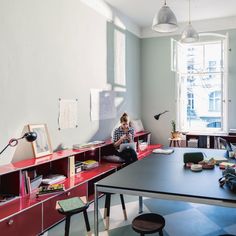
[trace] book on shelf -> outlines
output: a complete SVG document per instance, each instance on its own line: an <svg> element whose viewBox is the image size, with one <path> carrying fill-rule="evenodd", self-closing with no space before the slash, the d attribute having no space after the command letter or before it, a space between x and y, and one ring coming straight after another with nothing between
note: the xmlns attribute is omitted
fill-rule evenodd
<svg viewBox="0 0 236 236"><path fill-rule="evenodd" d="M97 161L93 160L87 160L83 162L83 169L85 169L85 170L97 167L99 164Z"/></svg>
<svg viewBox="0 0 236 236"><path fill-rule="evenodd" d="M47 177L42 179L42 184L49 184L49 185L57 183L66 179L66 176L59 174L52 174L47 176L45 176Z"/></svg>
<svg viewBox="0 0 236 236"><path fill-rule="evenodd" d="M20 197L13 194L6 194L0 193L0 205L4 205L2 204L9 202L18 198Z"/></svg>
<svg viewBox="0 0 236 236"><path fill-rule="evenodd" d="M75 163L75 167L74 167L75 169L75 173L78 173L82 171L83 169L83 162L79 161L78 161L76 162Z"/></svg>
<svg viewBox="0 0 236 236"><path fill-rule="evenodd" d="M38 192L37 195L49 194L58 192L65 191L65 189L64 184L50 184L52 185L41 186L38 188Z"/></svg>
<svg viewBox="0 0 236 236"><path fill-rule="evenodd" d="M38 188L40 185L42 181L43 177L44 176L40 175L30 180L30 186L32 191Z"/></svg>
<svg viewBox="0 0 236 236"><path fill-rule="evenodd" d="M24 194L26 194L26 195L31 193L30 176L29 178L28 173L28 172L28 171L26 170L22 171L22 173L23 179L22 179L24 187Z"/></svg>
<svg viewBox="0 0 236 236"><path fill-rule="evenodd" d="M105 143L105 141L92 141L92 142L81 144L75 144L73 145L73 149L79 149L88 148L95 147L97 146Z"/></svg>

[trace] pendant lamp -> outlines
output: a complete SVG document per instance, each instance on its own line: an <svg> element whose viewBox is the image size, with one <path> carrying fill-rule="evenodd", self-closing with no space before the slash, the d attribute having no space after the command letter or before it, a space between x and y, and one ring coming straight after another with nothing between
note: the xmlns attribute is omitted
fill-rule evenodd
<svg viewBox="0 0 236 236"><path fill-rule="evenodd" d="M167 5L165 0L163 7L160 10L154 17L152 27L153 30L159 32L164 33L173 32L177 30L178 26L176 17L173 12Z"/></svg>
<svg viewBox="0 0 236 236"><path fill-rule="evenodd" d="M190 43L197 42L199 40L199 36L197 32L193 27L191 23L190 12L190 0L189 1L189 22L187 26L184 30L181 36L181 42L184 43Z"/></svg>

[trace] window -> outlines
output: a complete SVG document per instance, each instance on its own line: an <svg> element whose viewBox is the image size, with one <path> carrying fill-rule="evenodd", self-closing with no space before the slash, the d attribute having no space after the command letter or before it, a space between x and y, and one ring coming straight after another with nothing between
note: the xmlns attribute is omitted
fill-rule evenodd
<svg viewBox="0 0 236 236"><path fill-rule="evenodd" d="M194 110L194 94L193 93L189 93L187 94L188 100L188 109L190 110Z"/></svg>
<svg viewBox="0 0 236 236"><path fill-rule="evenodd" d="M172 67L174 64L176 74L177 88L177 116L179 130L184 131L227 131L227 104L223 101L227 101L227 63L226 59L227 45L227 37L220 35L214 35L210 38L208 34L207 40L201 37L201 42L190 44L183 44L176 42L172 46L174 55L173 56Z"/></svg>
<svg viewBox="0 0 236 236"><path fill-rule="evenodd" d="M221 92L219 91L215 91L211 93L210 92L209 99L209 111L214 112L219 112L221 108Z"/></svg>

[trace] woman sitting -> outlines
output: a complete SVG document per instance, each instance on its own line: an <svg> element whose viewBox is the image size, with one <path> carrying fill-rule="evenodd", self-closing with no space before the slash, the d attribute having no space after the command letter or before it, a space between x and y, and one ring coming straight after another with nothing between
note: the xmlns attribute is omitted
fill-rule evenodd
<svg viewBox="0 0 236 236"><path fill-rule="evenodd" d="M127 148L121 151L119 151L120 145L124 143L133 143L134 141L134 130L133 128L129 126L129 118L126 112L120 118L120 126L114 130L112 138L113 138L113 142L116 149L115 154L115 155L119 156L124 159L124 161L128 164L129 164L137 160L137 154L135 150L131 148Z"/></svg>

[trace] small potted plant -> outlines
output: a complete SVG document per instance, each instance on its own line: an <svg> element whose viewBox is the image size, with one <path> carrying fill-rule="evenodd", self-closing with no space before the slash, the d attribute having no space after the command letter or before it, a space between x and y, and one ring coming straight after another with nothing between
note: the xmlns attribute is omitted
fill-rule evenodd
<svg viewBox="0 0 236 236"><path fill-rule="evenodd" d="M172 120L171 123L172 127L172 131L171 134L172 138L179 138L180 133L178 133L180 132L176 130L176 124L174 120Z"/></svg>

